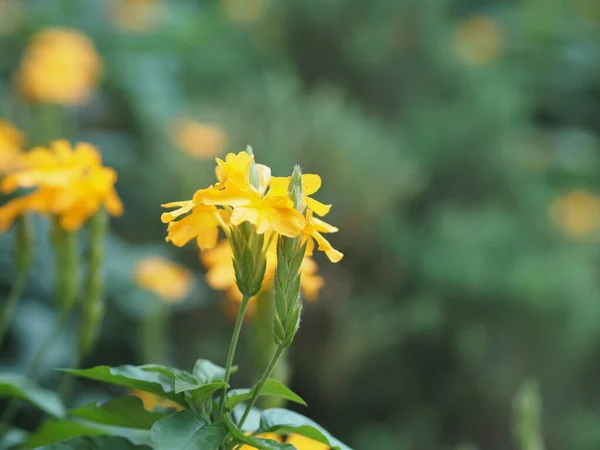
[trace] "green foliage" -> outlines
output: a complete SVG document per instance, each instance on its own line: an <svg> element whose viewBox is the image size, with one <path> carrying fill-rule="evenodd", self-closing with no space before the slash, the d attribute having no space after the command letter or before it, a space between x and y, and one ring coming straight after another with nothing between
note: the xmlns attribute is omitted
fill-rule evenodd
<svg viewBox="0 0 600 450"><path fill-rule="evenodd" d="M5 397L14 398L25 401L33 405L47 413L55 417L61 417L65 415L65 408L59 395L52 391L39 387L34 383L22 377L10 375L0 374L0 397Z"/></svg>
<svg viewBox="0 0 600 450"><path fill-rule="evenodd" d="M125 396L100 404L94 403L75 409L69 411L69 415L100 424L117 426L129 428L150 429L155 422L165 416L161 413L150 412L145 409L142 402L139 398L132 396Z"/></svg>
<svg viewBox="0 0 600 450"><path fill-rule="evenodd" d="M280 382L281 381L269 378L264 385L260 393L260 396L277 396L302 405L307 406L306 402L300 397ZM249 389L234 389L228 392L228 398L226 401L226 406L231 409L241 402L249 400L252 395L252 391Z"/></svg>
<svg viewBox="0 0 600 450"><path fill-rule="evenodd" d="M125 439L112 436L94 436L92 437L80 437L66 441L42 447L40 448L47 450L149 450L150 447L135 445Z"/></svg>
<svg viewBox="0 0 600 450"><path fill-rule="evenodd" d="M227 429L223 423L219 423L207 424L194 413L187 411L181 411L173 414L156 422L152 429L152 439L157 450L168 450L175 449L188 450L216 448L222 443L227 433Z"/></svg>

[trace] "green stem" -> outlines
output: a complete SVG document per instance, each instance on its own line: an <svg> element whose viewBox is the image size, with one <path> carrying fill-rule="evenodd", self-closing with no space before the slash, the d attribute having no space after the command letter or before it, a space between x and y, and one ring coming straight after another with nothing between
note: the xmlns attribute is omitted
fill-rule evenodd
<svg viewBox="0 0 600 450"><path fill-rule="evenodd" d="M169 308L165 305L160 300L156 300L157 304L152 306L144 317L141 325L142 357L145 364L155 363L164 364L168 363L167 358L168 327L170 316Z"/></svg>
<svg viewBox="0 0 600 450"><path fill-rule="evenodd" d="M0 345L1 345L12 320L16 306L25 289L28 274L26 270L18 274L17 278L11 288L11 290L3 308L0 319Z"/></svg>
<svg viewBox="0 0 600 450"><path fill-rule="evenodd" d="M8 297L0 314L0 346L12 321L17 304L25 289L28 274L32 261L32 249L33 245L32 240L32 228L29 217L23 216L18 222L16 227L15 246L15 260L18 272L16 279L12 286Z"/></svg>
<svg viewBox="0 0 600 450"><path fill-rule="evenodd" d="M234 357L241 329L250 298L248 295L244 295L238 312L230 345L225 370L224 382L228 384L229 382ZM223 414L225 405L227 389L225 389L222 395L219 410L218 417L221 418Z"/></svg>
<svg viewBox="0 0 600 450"><path fill-rule="evenodd" d="M240 421L238 425L241 428L243 425L250 412L268 379L269 379L279 360L287 347L279 345L276 350L268 366L264 372L261 378L255 386L252 391L252 396Z"/></svg>

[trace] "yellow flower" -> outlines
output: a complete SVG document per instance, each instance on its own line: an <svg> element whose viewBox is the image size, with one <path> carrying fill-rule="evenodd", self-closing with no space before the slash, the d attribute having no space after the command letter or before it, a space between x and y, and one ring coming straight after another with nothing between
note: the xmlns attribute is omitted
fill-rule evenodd
<svg viewBox="0 0 600 450"><path fill-rule="evenodd" d="M232 263L233 253L227 241L223 240L217 244L214 248L200 253L200 260L207 270L206 275L206 282L212 289L225 291L230 300L239 301L243 298L236 285L234 268ZM306 299L310 301L316 300L319 292L324 283L323 278L317 274L318 269L318 265L308 254L304 259L301 266L301 288ZM267 253L267 265L265 273L265 281L262 288L264 290L272 290L277 260L277 241L273 239Z"/></svg>
<svg viewBox="0 0 600 450"><path fill-rule="evenodd" d="M315 242L316 241L319 250L325 252L330 261L335 263L340 261L343 257L342 253L332 247L325 237L320 233L333 233L338 231L338 228L331 225L317 218L312 214L312 210L307 210L306 225L303 231L303 238L308 240L307 249L306 251L307 255L312 255L314 250Z"/></svg>
<svg viewBox="0 0 600 450"><path fill-rule="evenodd" d="M319 216L323 216L329 213L332 205L326 205L310 197L309 196L317 192L321 185L321 179L318 175L312 174L302 174L303 200L303 206L307 207L312 210ZM281 196L286 196L287 194L291 177L271 177L270 182L270 195Z"/></svg>
<svg viewBox="0 0 600 450"><path fill-rule="evenodd" d="M155 293L163 300L170 303L183 301L188 295L191 289L193 280L191 272L185 267L158 256L152 256L139 261L135 269L134 278L139 286Z"/></svg>
<svg viewBox="0 0 600 450"><path fill-rule="evenodd" d="M69 105L86 103L89 99L92 91L98 83L101 70L101 61L94 46L86 36L77 30L62 28L47 28L35 33L22 59L17 79L20 90L26 98L32 101Z"/></svg>
<svg viewBox="0 0 600 450"><path fill-rule="evenodd" d="M7 121L0 120L0 174L6 173L15 168L18 162L25 143L25 138L23 134Z"/></svg>
<svg viewBox="0 0 600 450"><path fill-rule="evenodd" d="M329 446L320 442L314 440L301 435L295 434L290 434L284 442L291 444L298 450L330 450Z"/></svg>
<svg viewBox="0 0 600 450"><path fill-rule="evenodd" d="M164 204L161 206L169 208L176 207L179 209L161 215L162 223L168 223L166 242L170 242L179 247L186 245L189 241L195 238L197 244L200 249L210 249L216 245L218 238L218 227L228 220L226 211L219 211L216 207L202 204L196 204L191 200ZM189 212L190 214L175 222L178 217Z"/></svg>
<svg viewBox="0 0 600 450"><path fill-rule="evenodd" d="M454 50L459 59L466 63L473 65L484 65L489 63L496 59L502 51L504 36L504 31L500 23L490 17L480 16L475 16L461 23L457 28L454 35Z"/></svg>
<svg viewBox="0 0 600 450"><path fill-rule="evenodd" d="M588 235L597 230L600 225L600 199L588 192L581 190L575 190L566 195L557 198L553 200L549 207L549 212L556 224L566 232L569 236L580 238Z"/></svg>
<svg viewBox="0 0 600 450"><path fill-rule="evenodd" d="M139 390L131 390L130 395L137 397L141 399L145 409L151 412L155 409L159 407L166 408L172 408L178 410L183 410L182 406L170 400L151 393Z"/></svg>
<svg viewBox="0 0 600 450"><path fill-rule="evenodd" d="M223 130L213 125L203 124L188 118L183 117L175 120L170 128L170 135L172 140L177 147L185 153L190 156L203 159L211 158L221 153L224 149L227 143L227 136Z"/></svg>
<svg viewBox="0 0 600 450"><path fill-rule="evenodd" d="M161 17L161 2L158 0L116 0L111 6L110 14L115 25L122 30L130 32L141 32L150 30L159 24Z"/></svg>
<svg viewBox="0 0 600 450"><path fill-rule="evenodd" d="M70 231L80 228L86 220L103 207L112 215L120 215L124 209L114 187L118 175L113 169L102 166L101 157L96 148L90 144L80 142L73 150L67 141L53 141L50 148L37 147L21 156L18 168L7 175L2 181L1 188L4 193L12 193L18 188L38 188L29 194L12 200L0 207L0 231L6 231L12 224L16 218L28 211L51 214L59 217L60 226Z"/></svg>

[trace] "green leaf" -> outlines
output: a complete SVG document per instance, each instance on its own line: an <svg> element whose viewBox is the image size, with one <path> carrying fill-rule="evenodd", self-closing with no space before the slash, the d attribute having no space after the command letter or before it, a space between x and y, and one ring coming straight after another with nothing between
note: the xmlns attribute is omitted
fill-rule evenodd
<svg viewBox="0 0 600 450"><path fill-rule="evenodd" d="M77 376L125 387L132 389L137 389L155 394L169 399L183 406L187 406L183 395L174 392L174 382L172 378L157 370L156 367L150 368L144 368L144 366L138 366L124 365L119 367L99 366L89 369L62 369L63 371Z"/></svg>
<svg viewBox="0 0 600 450"><path fill-rule="evenodd" d="M53 419L47 421L33 434L29 438L25 443L25 447L30 448L38 448L41 446L48 445L64 440L82 436L86 436L109 435L124 438L136 445L142 445L151 444L151 442L149 430L136 429L99 424L77 420L59 420Z"/></svg>
<svg viewBox="0 0 600 450"><path fill-rule="evenodd" d="M36 448L76 437L83 436L105 435L111 433L105 430L73 420L46 420L29 438L25 443L25 447L30 448Z"/></svg>
<svg viewBox="0 0 600 450"><path fill-rule="evenodd" d="M39 408L50 415L57 417L63 417L65 414L65 408L60 397L52 391L40 387L33 382L22 377L14 375L0 375L0 397L13 397L27 402Z"/></svg>
<svg viewBox="0 0 600 450"><path fill-rule="evenodd" d="M193 370L193 374L200 384L202 384L224 379L225 375L225 368L219 366L206 359L198 359L195 364ZM238 368L234 366L231 371L232 374L236 372Z"/></svg>
<svg viewBox="0 0 600 450"><path fill-rule="evenodd" d="M210 450L217 449L227 435L227 427L222 423L206 424L203 420L191 411L182 411L170 415L160 420L153 425L151 432L151 437L157 450Z"/></svg>
<svg viewBox="0 0 600 450"><path fill-rule="evenodd" d="M294 445L282 443L268 439L257 438L252 436L247 435L236 426L231 420L230 416L226 416L225 421L227 427L232 436L241 443L249 445L259 450L295 450Z"/></svg>
<svg viewBox="0 0 600 450"><path fill-rule="evenodd" d="M277 380L269 378L261 391L259 396L272 396L281 397L293 402L298 403L304 406L308 406L303 399ZM252 395L252 390L248 389L238 389L230 391L230 393L226 405L230 409L241 402L249 400Z"/></svg>
<svg viewBox="0 0 600 450"><path fill-rule="evenodd" d="M296 433L320 442L329 445L335 449L346 450L352 449L335 438L323 428L310 419L300 414L284 409L274 408L262 411L259 432L276 432L274 431Z"/></svg>
<svg viewBox="0 0 600 450"><path fill-rule="evenodd" d="M145 429L150 429L154 423L164 417L166 414L150 412L145 409L142 401L138 397L130 396L124 396L102 404L94 403L69 411L71 415L97 423L102 424L128 428Z"/></svg>
<svg viewBox="0 0 600 450"><path fill-rule="evenodd" d="M178 385L177 380L175 384L176 393L178 388L182 390L179 392L190 392L196 401L200 403L206 400L212 396L216 392L223 389L227 388L228 384L222 381L210 383L202 385L192 385L188 383Z"/></svg>
<svg viewBox="0 0 600 450"><path fill-rule="evenodd" d="M90 437L80 437L46 446L41 448L45 450L149 450L152 448L147 446L139 446L134 444L123 438L112 436L94 436Z"/></svg>
<svg viewBox="0 0 600 450"><path fill-rule="evenodd" d="M13 448L23 448L19 447L27 438L27 434L25 431L18 428L10 428L4 435L0 444L0 450L7 450Z"/></svg>

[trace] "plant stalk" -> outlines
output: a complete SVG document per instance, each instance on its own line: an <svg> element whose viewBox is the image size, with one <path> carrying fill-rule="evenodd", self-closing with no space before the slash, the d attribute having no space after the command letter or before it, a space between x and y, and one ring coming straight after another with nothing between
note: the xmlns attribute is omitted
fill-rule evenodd
<svg viewBox="0 0 600 450"><path fill-rule="evenodd" d="M244 295L238 312L229 349L225 370L224 382L229 384L229 381L235 353L241 329L250 298L248 295ZM227 389L224 389L221 399L218 416L221 419L223 414L225 405Z"/></svg>

